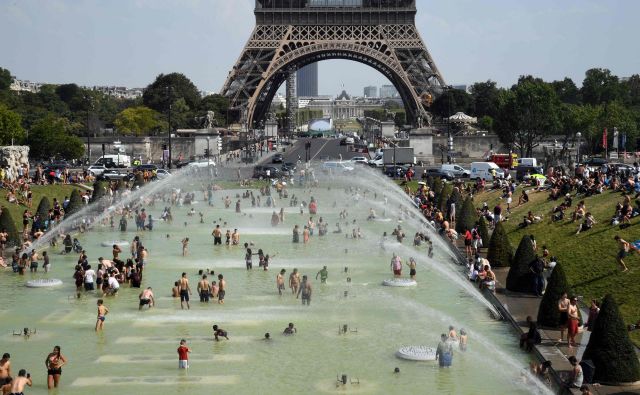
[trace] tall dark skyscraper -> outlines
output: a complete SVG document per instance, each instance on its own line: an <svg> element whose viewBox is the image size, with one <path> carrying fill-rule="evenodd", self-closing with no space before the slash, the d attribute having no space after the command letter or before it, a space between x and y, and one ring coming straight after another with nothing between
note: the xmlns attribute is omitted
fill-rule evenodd
<svg viewBox="0 0 640 395"><path fill-rule="evenodd" d="M318 62L312 63L298 70L296 78L297 82L297 97L313 97L318 96Z"/></svg>

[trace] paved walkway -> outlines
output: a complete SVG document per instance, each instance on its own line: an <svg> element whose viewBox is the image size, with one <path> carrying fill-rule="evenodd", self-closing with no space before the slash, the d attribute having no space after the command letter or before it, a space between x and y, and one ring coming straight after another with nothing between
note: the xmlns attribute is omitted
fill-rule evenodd
<svg viewBox="0 0 640 395"><path fill-rule="evenodd" d="M510 292L505 287L508 268L498 268L494 270L497 280L495 294L485 290L485 296L496 306L518 331L519 334L527 332L526 317L530 315L536 321L538 309L541 299L532 295ZM560 331L556 329L540 329L543 343L535 346L533 353L540 361L552 361L552 368L551 375L555 383L561 383L570 376L571 366L567 358L573 354L580 360L588 342L590 333L586 331L577 335L576 340L578 347L569 348L566 342L559 342L560 336ZM633 394L640 394L640 384L630 386L618 386L588 385L594 395ZM458 248L464 258L464 247L462 241L458 240ZM576 389L570 392L578 395L580 391ZM583 317L587 316L588 312L582 311ZM518 338L514 338L514 342L518 342Z"/></svg>

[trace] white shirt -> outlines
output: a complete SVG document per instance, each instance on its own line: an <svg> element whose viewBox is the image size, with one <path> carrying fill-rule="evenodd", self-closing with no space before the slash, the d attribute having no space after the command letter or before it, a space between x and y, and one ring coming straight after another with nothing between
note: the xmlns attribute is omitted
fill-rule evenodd
<svg viewBox="0 0 640 395"><path fill-rule="evenodd" d="M119 289L119 284L115 277L109 277L108 283L110 288L115 289Z"/></svg>
<svg viewBox="0 0 640 395"><path fill-rule="evenodd" d="M93 283L96 274L94 270L92 269L90 269L85 271L84 280L85 283Z"/></svg>

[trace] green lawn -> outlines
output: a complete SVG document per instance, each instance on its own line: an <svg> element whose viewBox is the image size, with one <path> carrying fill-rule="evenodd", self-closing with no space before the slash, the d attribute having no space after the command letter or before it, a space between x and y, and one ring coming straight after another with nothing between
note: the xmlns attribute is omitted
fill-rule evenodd
<svg viewBox="0 0 640 395"><path fill-rule="evenodd" d="M530 202L513 210L505 224L512 245L516 248L522 236L529 234L534 235L540 250L543 245L547 245L552 256L557 256L563 266L575 293L583 296L586 304L592 298L601 298L610 292L615 298L627 324L636 323L640 318L640 262L638 253L629 256L624 260L630 270L625 273L621 272L616 262L617 246L613 239L616 234L630 242L640 239L639 225L640 221L638 217L632 219L631 226L623 230L610 225L610 221L614 214L616 202L622 201L622 194L607 191L603 194L585 199L587 211L591 212L598 222L591 230L575 235L578 224L568 219L555 223L551 222L551 209L562 201L547 201L548 192L530 192ZM500 191L482 193L474 198L474 204L479 207L486 201L492 209L500 199ZM529 209L536 215L544 215L542 222L519 230L518 225ZM581 197L574 197L573 206L565 212L569 218ZM640 346L640 331L631 332L632 340ZM514 205L521 192L520 186L514 195ZM503 216L506 212L506 201L502 200Z"/></svg>
<svg viewBox="0 0 640 395"><path fill-rule="evenodd" d="M53 205L53 198L57 198L62 203L65 196L69 197L74 189L81 189L76 186L55 184L57 185L37 186L33 186L31 187L33 194L33 203L30 211L34 214L42 197L46 195L49 199L51 204ZM22 217L24 210L28 208L23 205L18 205L14 203L8 203L7 196L8 191L5 189L0 189L0 205L4 209L8 209L16 225L17 230L22 231ZM80 192L84 191L82 188Z"/></svg>

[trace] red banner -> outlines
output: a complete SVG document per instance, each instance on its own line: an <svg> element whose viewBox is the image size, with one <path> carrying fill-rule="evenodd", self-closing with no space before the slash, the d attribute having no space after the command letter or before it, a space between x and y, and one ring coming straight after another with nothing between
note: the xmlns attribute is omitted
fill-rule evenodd
<svg viewBox="0 0 640 395"><path fill-rule="evenodd" d="M603 148L607 149L608 145L607 144L607 128L604 128L603 134L602 143Z"/></svg>

